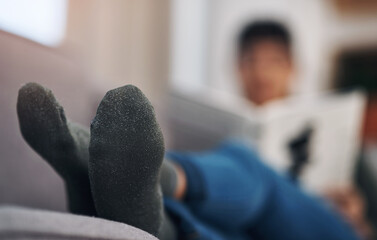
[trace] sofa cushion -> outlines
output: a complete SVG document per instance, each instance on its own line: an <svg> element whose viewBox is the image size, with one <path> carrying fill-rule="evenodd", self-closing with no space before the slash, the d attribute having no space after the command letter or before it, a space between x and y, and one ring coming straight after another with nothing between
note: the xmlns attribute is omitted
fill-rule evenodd
<svg viewBox="0 0 377 240"><path fill-rule="evenodd" d="M105 240L103 239L143 240L155 240L155 237L139 229L125 224L102 219L93 217L89 217L51 211L30 209L20 207L4 206L0 206L0 239L15 239L20 240L43 239L54 239L58 240L69 239L98 239Z"/></svg>

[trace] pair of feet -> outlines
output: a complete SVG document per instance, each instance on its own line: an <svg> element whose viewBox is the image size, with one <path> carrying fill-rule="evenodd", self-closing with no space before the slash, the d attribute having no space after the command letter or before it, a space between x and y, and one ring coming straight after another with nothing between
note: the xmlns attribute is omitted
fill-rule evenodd
<svg viewBox="0 0 377 240"><path fill-rule="evenodd" d="M161 236L163 226L166 222L162 204L162 196L160 184L160 170L164 155L164 142L162 133L156 120L153 107L148 100L138 88L129 85L112 90L107 93L99 105L96 115L91 124L90 132L84 127L67 120L63 109L56 100L51 91L35 83L28 83L19 90L17 110L21 132L28 144L46 160L65 181L68 195L69 208L74 213L96 216L129 224L142 229L156 236Z"/></svg>

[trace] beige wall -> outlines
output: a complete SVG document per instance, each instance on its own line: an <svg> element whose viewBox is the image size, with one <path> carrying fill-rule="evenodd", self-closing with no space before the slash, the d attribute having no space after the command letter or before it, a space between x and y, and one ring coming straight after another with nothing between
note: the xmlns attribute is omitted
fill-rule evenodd
<svg viewBox="0 0 377 240"><path fill-rule="evenodd" d="M69 3L68 13L67 36L61 47L65 51L69 52L85 66L88 72L94 76L94 83L103 89L113 88L127 83L131 83L139 87L151 98L152 102L158 100L167 83L168 65L168 56L169 6L170 0L155 1L150 0L72 0Z"/></svg>

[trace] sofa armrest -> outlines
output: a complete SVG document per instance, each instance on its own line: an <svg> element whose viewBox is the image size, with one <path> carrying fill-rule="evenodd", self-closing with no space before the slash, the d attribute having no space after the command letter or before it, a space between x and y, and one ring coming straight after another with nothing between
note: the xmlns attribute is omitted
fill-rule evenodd
<svg viewBox="0 0 377 240"><path fill-rule="evenodd" d="M37 210L20 207L0 206L0 239L20 239L24 240L35 239L57 239L61 240L66 239L100 239L102 240L107 239L111 240L115 239L134 240L156 240L157 238L137 228L124 224L93 217L80 216L67 213L62 213L43 210Z"/></svg>

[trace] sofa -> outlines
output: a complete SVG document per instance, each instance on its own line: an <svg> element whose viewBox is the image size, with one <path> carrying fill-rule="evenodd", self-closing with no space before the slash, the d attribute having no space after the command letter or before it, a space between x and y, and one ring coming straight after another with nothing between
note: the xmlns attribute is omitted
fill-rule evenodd
<svg viewBox="0 0 377 240"><path fill-rule="evenodd" d="M105 240L103 239L114 240L118 239L127 240L153 240L158 239L153 236L137 228L124 224L93 217L82 216L65 213L10 206L0 206L0 239L19 240L49 239L52 240L75 240L73 239L82 240L86 239L91 240Z"/></svg>

